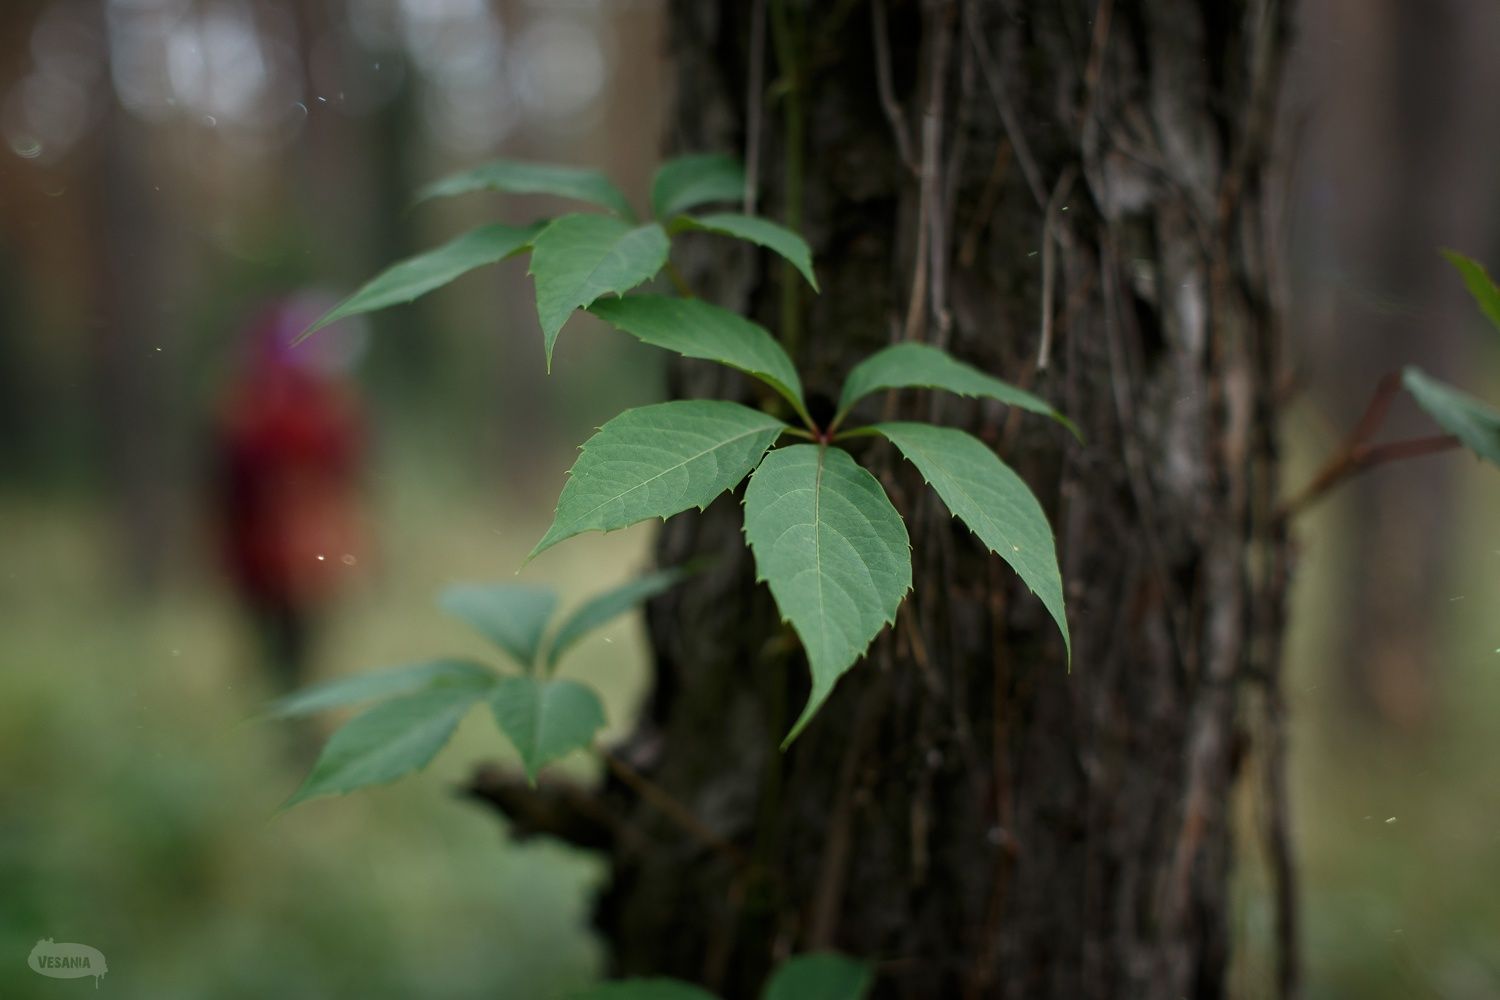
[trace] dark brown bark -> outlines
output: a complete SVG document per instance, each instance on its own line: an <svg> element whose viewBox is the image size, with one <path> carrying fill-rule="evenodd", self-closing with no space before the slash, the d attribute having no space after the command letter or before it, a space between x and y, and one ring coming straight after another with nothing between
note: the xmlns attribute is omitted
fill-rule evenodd
<svg viewBox="0 0 1500 1000"><path fill-rule="evenodd" d="M710 244L683 264L701 295L753 314L793 346L811 390L828 396L856 360L897 337L924 339L1052 398L1084 428L1084 445L1049 423L971 401L907 395L872 408L965 426L993 444L1039 493L1057 531L1074 640L1072 670L1043 608L882 445L858 449L909 519L916 584L895 628L882 635L787 754L777 747L806 694L805 663L745 552L735 497L668 523L658 546L663 564L712 552L714 569L649 609L658 679L639 731L618 755L653 794L615 782L614 882L600 913L620 974L678 974L732 997L754 996L770 967L796 951L831 947L878 962L880 997L1216 997L1224 994L1229 945L1230 791L1242 767L1251 702L1273 707L1287 561L1274 503L1276 334L1265 230L1271 112L1286 18L1278 4L1188 0L771 4L763 118L747 121L752 4L675 3L670 48L680 77L673 150L742 149L758 129L762 211L800 221L818 256L822 296L787 291L781 267ZM1266 790L1284 939L1294 939L1278 716L1268 713ZM714 368L681 368L675 389L686 396L747 394L745 384ZM1050 329L1050 367L1038 371L1041 328ZM1282 992L1295 990L1295 957L1286 953ZM662 793L693 817L661 809Z"/></svg>

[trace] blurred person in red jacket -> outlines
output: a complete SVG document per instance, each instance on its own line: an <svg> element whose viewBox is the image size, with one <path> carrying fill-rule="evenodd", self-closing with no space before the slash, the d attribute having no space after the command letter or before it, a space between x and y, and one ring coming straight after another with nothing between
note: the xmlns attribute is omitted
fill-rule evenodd
<svg viewBox="0 0 1500 1000"><path fill-rule="evenodd" d="M287 691L303 683L317 623L358 563L364 542L359 498L367 428L355 389L346 375L363 348L363 329L343 324L328 327L295 348L292 341L329 306L319 297L301 296L276 301L262 309L246 330L242 359L222 398L215 435L216 511L220 540L232 581L258 635L264 657L278 686Z"/></svg>

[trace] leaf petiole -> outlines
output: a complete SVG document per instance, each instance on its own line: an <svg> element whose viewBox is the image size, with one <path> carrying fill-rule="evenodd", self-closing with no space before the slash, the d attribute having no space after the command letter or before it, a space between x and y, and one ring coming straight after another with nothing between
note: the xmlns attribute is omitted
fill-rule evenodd
<svg viewBox="0 0 1500 1000"><path fill-rule="evenodd" d="M863 426L841 431L837 431L837 422L831 426L830 435L830 440L835 442L851 438L864 437L876 437L881 435L875 428L868 426Z"/></svg>

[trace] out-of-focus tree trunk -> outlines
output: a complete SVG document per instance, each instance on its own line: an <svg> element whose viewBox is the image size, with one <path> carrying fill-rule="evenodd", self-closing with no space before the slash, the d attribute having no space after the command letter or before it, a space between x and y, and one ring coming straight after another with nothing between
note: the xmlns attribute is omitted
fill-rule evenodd
<svg viewBox="0 0 1500 1000"><path fill-rule="evenodd" d="M173 538L173 526L180 518L178 482L170 465L167 425L178 359L162 350L176 303L162 302L161 266L170 240L150 196L148 144L124 111L111 101L100 129L102 138L81 185L94 203L92 210L97 227L90 262L94 311L91 321L97 335L93 372L102 463L114 504L126 576L137 593L161 582Z"/></svg>
<svg viewBox="0 0 1500 1000"><path fill-rule="evenodd" d="M1490 261L1500 249L1500 124L1492 101L1474 99L1500 88L1500 63L1491 57L1500 38L1500 8L1486 0L1435 0L1420 5L1391 0L1313 0L1305 5L1303 57L1296 63L1297 90L1317 101L1317 109L1300 127L1305 152L1297 187L1296 246L1304 249L1293 291L1295 329L1310 383L1320 388L1318 401L1340 434L1353 424L1381 376L1412 362L1462 380L1463 365L1478 344L1464 328L1482 323L1452 270L1436 251L1446 245ZM1438 702L1438 629L1450 596L1439 589L1450 555L1454 492L1450 465L1436 461L1377 472L1354 483L1342 500L1348 542L1339 551L1351 584L1335 619L1348 624L1332 640L1348 701L1371 717L1411 730L1426 724ZM1388 435L1426 434L1432 423L1412 407L1396 407Z"/></svg>
<svg viewBox="0 0 1500 1000"><path fill-rule="evenodd" d="M671 51L679 76L673 150L761 148L762 210L800 225L816 250L822 295L786 290L781 266L713 244L688 263L689 277L708 298L747 310L789 342L812 390L830 396L853 363L896 337L923 339L1050 397L1083 427L1083 445L1048 423L969 401L904 397L885 405L897 415L958 423L987 439L1039 492L1057 531L1075 644L1072 669L1042 608L884 446L864 451L911 527L916 585L895 629L881 637L787 754L776 748L806 693L803 656L755 579L733 499L669 523L659 543L663 563L714 552L713 571L650 608L658 681L640 731L621 754L703 823L695 836L648 801L634 802L602 914L618 972L685 975L734 997L754 995L768 968L791 952L830 946L878 962L880 997L1220 997L1229 941L1230 793L1241 771L1249 705L1275 704L1285 551L1275 518L1277 338L1266 230L1273 104L1286 37L1284 4L1195 0L807 4L770 0L765 94L749 101L754 6L681 0L671 10ZM681 368L680 395L743 393L744 384L713 369ZM1281 899L1277 928L1292 940L1291 873L1279 824L1271 824ZM1050 366L1038 371L1042 316L1051 316ZM1279 732L1271 726L1269 788L1278 791ZM1295 957L1288 951L1281 972L1284 994L1295 990Z"/></svg>

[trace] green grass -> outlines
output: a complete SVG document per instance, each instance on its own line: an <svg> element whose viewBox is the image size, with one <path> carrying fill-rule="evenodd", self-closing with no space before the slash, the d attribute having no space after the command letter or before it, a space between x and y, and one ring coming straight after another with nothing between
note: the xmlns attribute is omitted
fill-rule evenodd
<svg viewBox="0 0 1500 1000"><path fill-rule="evenodd" d="M9 559L0 580L0 962L0 997L52 996L80 984L46 980L25 968L26 955L39 938L82 942L102 950L111 969L102 986L122 996L544 997L597 976L602 952L587 928L589 905L604 873L600 860L547 843L511 844L495 815L453 794L476 761L510 756L489 718L476 710L429 772L377 790L276 811L303 776L288 752L288 729L246 719L268 695L234 609L202 560L164 594L137 598L110 575L111 537L98 507L9 499L0 503ZM384 481L375 512L379 554L352 568L352 591L328 630L316 668L319 678L454 651L495 658L485 645L431 607L434 594L450 580L509 578L544 525L453 499L421 476ZM592 681L605 695L613 728L623 726L640 691L644 668L640 626L627 619L582 643L562 671ZM586 546L562 547L527 570L525 579L558 583L568 605L636 570L643 561L644 534L623 532ZM582 773L594 766L586 758L565 763Z"/></svg>

